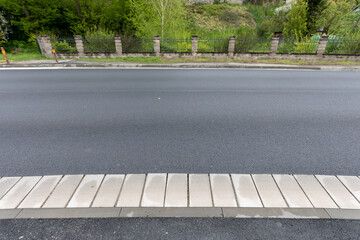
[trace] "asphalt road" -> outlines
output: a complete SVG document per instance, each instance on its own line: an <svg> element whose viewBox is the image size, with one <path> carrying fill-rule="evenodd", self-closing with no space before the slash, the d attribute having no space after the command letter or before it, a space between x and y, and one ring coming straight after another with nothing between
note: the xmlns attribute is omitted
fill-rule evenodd
<svg viewBox="0 0 360 240"><path fill-rule="evenodd" d="M360 175L360 72L223 70L149 70L86 70L0 70L0 176L91 173L131 173L164 172L216 173L279 173Z"/></svg>
<svg viewBox="0 0 360 240"><path fill-rule="evenodd" d="M63 240L88 239L94 240L109 239L163 239L176 240L180 239L205 240L245 240L251 239L258 240L262 239L269 240L308 240L318 240L316 239L336 240L351 239L358 240L360 233L360 221L336 220L301 220L267 219L213 219L210 218L206 219L87 219L39 220L4 220L0 221L0 240L19 239L25 240L32 239L65 239Z"/></svg>
<svg viewBox="0 0 360 240"><path fill-rule="evenodd" d="M12 70L0 71L0 176L87 173L197 172L341 174L360 175L360 76L358 72L214 70ZM0 220L0 239L207 239L357 239L360 234L360 221L251 219L65 219L61 220Z"/></svg>

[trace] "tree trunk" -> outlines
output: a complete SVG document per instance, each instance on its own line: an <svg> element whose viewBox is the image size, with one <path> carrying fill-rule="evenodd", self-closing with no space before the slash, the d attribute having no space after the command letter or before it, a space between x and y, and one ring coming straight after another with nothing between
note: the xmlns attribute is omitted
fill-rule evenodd
<svg viewBox="0 0 360 240"><path fill-rule="evenodd" d="M76 7L78 18L81 19L82 14L81 10L81 6L78 0L74 0Z"/></svg>
<svg viewBox="0 0 360 240"><path fill-rule="evenodd" d="M23 0L20 0L20 4L23 8L23 10L25 14L25 15L28 19L30 16L29 12L24 3L23 4Z"/></svg>

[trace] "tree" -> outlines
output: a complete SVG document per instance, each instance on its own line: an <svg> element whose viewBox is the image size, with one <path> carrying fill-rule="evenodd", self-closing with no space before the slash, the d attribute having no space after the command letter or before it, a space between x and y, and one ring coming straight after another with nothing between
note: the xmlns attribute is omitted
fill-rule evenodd
<svg viewBox="0 0 360 240"><path fill-rule="evenodd" d="M132 16L131 15L132 22L137 30L138 30L137 35L139 37L145 37L149 38L155 35L160 35L161 38L168 37L173 37L181 33L186 32L187 23L186 14L184 3L182 0L131 0L131 4Z"/></svg>
<svg viewBox="0 0 360 240"><path fill-rule="evenodd" d="M288 38L300 38L306 35L307 31L307 17L308 5L306 0L298 0L297 2L292 4L292 7L287 16L287 20L285 24L284 23L284 28L283 32L285 37Z"/></svg>
<svg viewBox="0 0 360 240"><path fill-rule="evenodd" d="M322 12L326 9L329 2L329 0L308 0L307 22L307 32L310 33L314 33L318 31L318 28L317 24L316 24L320 17Z"/></svg>
<svg viewBox="0 0 360 240"><path fill-rule="evenodd" d="M326 8L321 14L321 16L317 22L317 26L320 28L323 28L324 32L331 34L335 33L341 30L343 24L345 19L349 14L353 6L354 5L350 2L346 0L337 0L339 1L329 2Z"/></svg>
<svg viewBox="0 0 360 240"><path fill-rule="evenodd" d="M4 43L8 40L10 32L11 32L10 27L9 21L5 18L4 13L0 11L0 44Z"/></svg>
<svg viewBox="0 0 360 240"><path fill-rule="evenodd" d="M12 18L10 21L12 25L13 25L23 32L28 36L36 32L49 31L53 29L59 30L67 27L65 23L66 19L62 18L61 11L61 2L57 0L0 0L0 7L11 14Z"/></svg>

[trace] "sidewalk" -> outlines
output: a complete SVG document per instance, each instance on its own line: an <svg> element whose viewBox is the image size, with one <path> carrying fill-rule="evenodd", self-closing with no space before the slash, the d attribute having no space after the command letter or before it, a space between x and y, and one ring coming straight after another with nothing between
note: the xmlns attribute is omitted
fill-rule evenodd
<svg viewBox="0 0 360 240"><path fill-rule="evenodd" d="M220 68L231 69L267 69L290 70L316 70L339 71L360 71L360 65L339 66L339 65L334 66L328 65L301 65L279 64L242 63L231 63L227 62L223 63L204 63L171 63L167 64L161 63L135 63L111 62L79 61L75 59L68 59L66 60L59 60L59 64L57 64L52 60L34 60L19 62L14 62L9 65L5 64L0 64L0 69L29 68L103 68L177 68L193 68L216 69Z"/></svg>
<svg viewBox="0 0 360 240"><path fill-rule="evenodd" d="M86 175L7 177L0 178L0 219L29 218L91 218L114 217L214 217L237 218L305 218L336 219L360 219L360 178L355 176L296 175L262 174L173 174L158 173L152 174Z"/></svg>

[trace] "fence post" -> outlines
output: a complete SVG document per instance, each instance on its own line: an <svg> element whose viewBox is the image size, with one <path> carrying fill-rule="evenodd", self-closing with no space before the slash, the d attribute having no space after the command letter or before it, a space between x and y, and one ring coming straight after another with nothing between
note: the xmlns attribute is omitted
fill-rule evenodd
<svg viewBox="0 0 360 240"><path fill-rule="evenodd" d="M192 56L196 56L198 49L198 36L192 36Z"/></svg>
<svg viewBox="0 0 360 240"><path fill-rule="evenodd" d="M160 56L160 37L158 36L154 36L154 50L155 56Z"/></svg>
<svg viewBox="0 0 360 240"><path fill-rule="evenodd" d="M122 56L122 44L121 37L119 36L114 36L115 47L117 55Z"/></svg>
<svg viewBox="0 0 360 240"><path fill-rule="evenodd" d="M228 52L228 56L232 58L233 56L234 58L235 44L235 36L230 36L229 39Z"/></svg>
<svg viewBox="0 0 360 240"><path fill-rule="evenodd" d="M50 58L52 57L52 47L51 43L50 38L49 36L38 36L38 42L43 56Z"/></svg>
<svg viewBox="0 0 360 240"><path fill-rule="evenodd" d="M79 56L84 56L85 54L84 50L84 46L83 42L82 37L81 35L75 35L74 38L77 50Z"/></svg>
<svg viewBox="0 0 360 240"><path fill-rule="evenodd" d="M276 55L279 43L280 37L278 36L273 35L271 41L270 52L270 56L274 56Z"/></svg>
<svg viewBox="0 0 360 240"><path fill-rule="evenodd" d="M321 36L321 38L320 38L317 50L316 55L318 58L323 58L328 39L328 36Z"/></svg>

